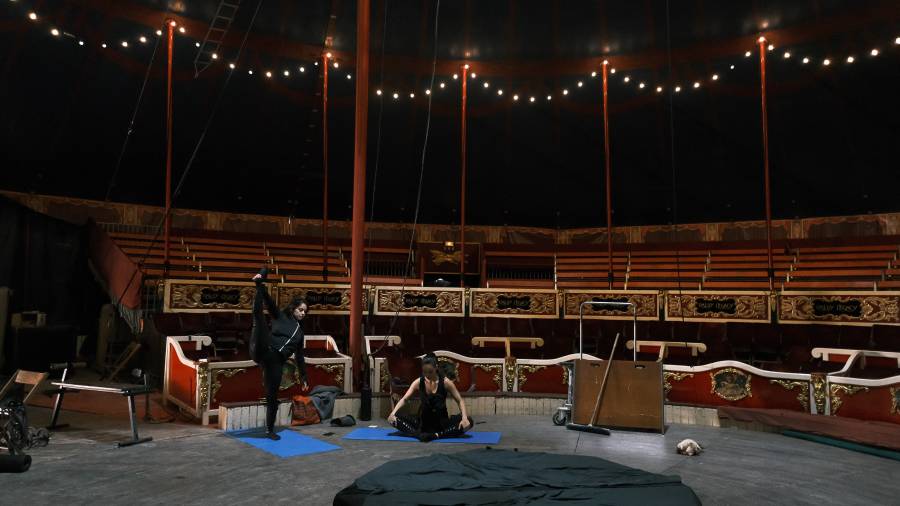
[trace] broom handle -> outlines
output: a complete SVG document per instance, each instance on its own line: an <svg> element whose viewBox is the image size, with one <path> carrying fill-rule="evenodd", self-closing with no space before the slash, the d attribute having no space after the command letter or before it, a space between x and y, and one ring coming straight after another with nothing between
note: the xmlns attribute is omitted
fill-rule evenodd
<svg viewBox="0 0 900 506"><path fill-rule="evenodd" d="M612 364L613 359L620 333L617 333L615 338L610 356L601 384L594 410L591 418L590 425L593 426L596 420L605 390L607 380Z"/></svg>

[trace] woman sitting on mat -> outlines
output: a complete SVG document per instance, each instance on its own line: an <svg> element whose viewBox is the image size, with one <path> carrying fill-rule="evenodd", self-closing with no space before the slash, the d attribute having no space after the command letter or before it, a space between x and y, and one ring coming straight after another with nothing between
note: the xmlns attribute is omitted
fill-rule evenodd
<svg viewBox="0 0 900 506"><path fill-rule="evenodd" d="M422 371L419 379L414 380L403 397L396 405L388 418L388 422L397 429L400 435L414 437L424 442L442 438L460 437L474 424L473 419L467 415L466 406L454 383L441 374L436 355L429 353L422 358ZM420 397L419 415L395 415L417 391ZM459 405L460 415L449 416L446 405L448 392Z"/></svg>
<svg viewBox="0 0 900 506"><path fill-rule="evenodd" d="M308 389L308 385L303 350L304 334L301 322L306 317L307 305L302 298L296 297L285 308L280 310L273 301L264 285L268 271L267 267L263 269L251 279L256 283L256 291L253 308L253 327L249 344L250 356L261 368L263 372L266 395L266 437L273 440L281 439L274 431L274 425L279 403L277 397L282 378L284 362L294 354L303 383L303 390ZM271 332L263 315L263 304L271 316Z"/></svg>

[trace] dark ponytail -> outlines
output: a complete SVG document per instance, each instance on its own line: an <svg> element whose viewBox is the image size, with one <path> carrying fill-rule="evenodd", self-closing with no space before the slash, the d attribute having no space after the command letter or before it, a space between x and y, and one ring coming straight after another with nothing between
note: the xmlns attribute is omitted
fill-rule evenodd
<svg viewBox="0 0 900 506"><path fill-rule="evenodd" d="M292 317L295 309L301 305L308 305L303 297L295 296L287 306L282 310L285 315Z"/></svg>

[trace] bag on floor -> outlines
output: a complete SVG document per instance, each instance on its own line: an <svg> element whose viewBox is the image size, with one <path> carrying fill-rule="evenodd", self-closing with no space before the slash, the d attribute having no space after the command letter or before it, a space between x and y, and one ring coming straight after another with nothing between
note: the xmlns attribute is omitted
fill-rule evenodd
<svg viewBox="0 0 900 506"><path fill-rule="evenodd" d="M301 425L320 424L320 417L310 397L301 395L295 395L292 400L292 425L296 426Z"/></svg>

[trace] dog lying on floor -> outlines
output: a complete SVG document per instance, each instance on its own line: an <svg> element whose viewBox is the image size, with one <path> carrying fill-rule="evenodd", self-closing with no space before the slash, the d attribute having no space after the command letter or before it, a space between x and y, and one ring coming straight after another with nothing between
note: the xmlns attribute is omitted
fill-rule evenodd
<svg viewBox="0 0 900 506"><path fill-rule="evenodd" d="M690 456L694 456L697 455L703 451L703 449L695 440L689 439L685 439L676 445L676 449L679 454Z"/></svg>

